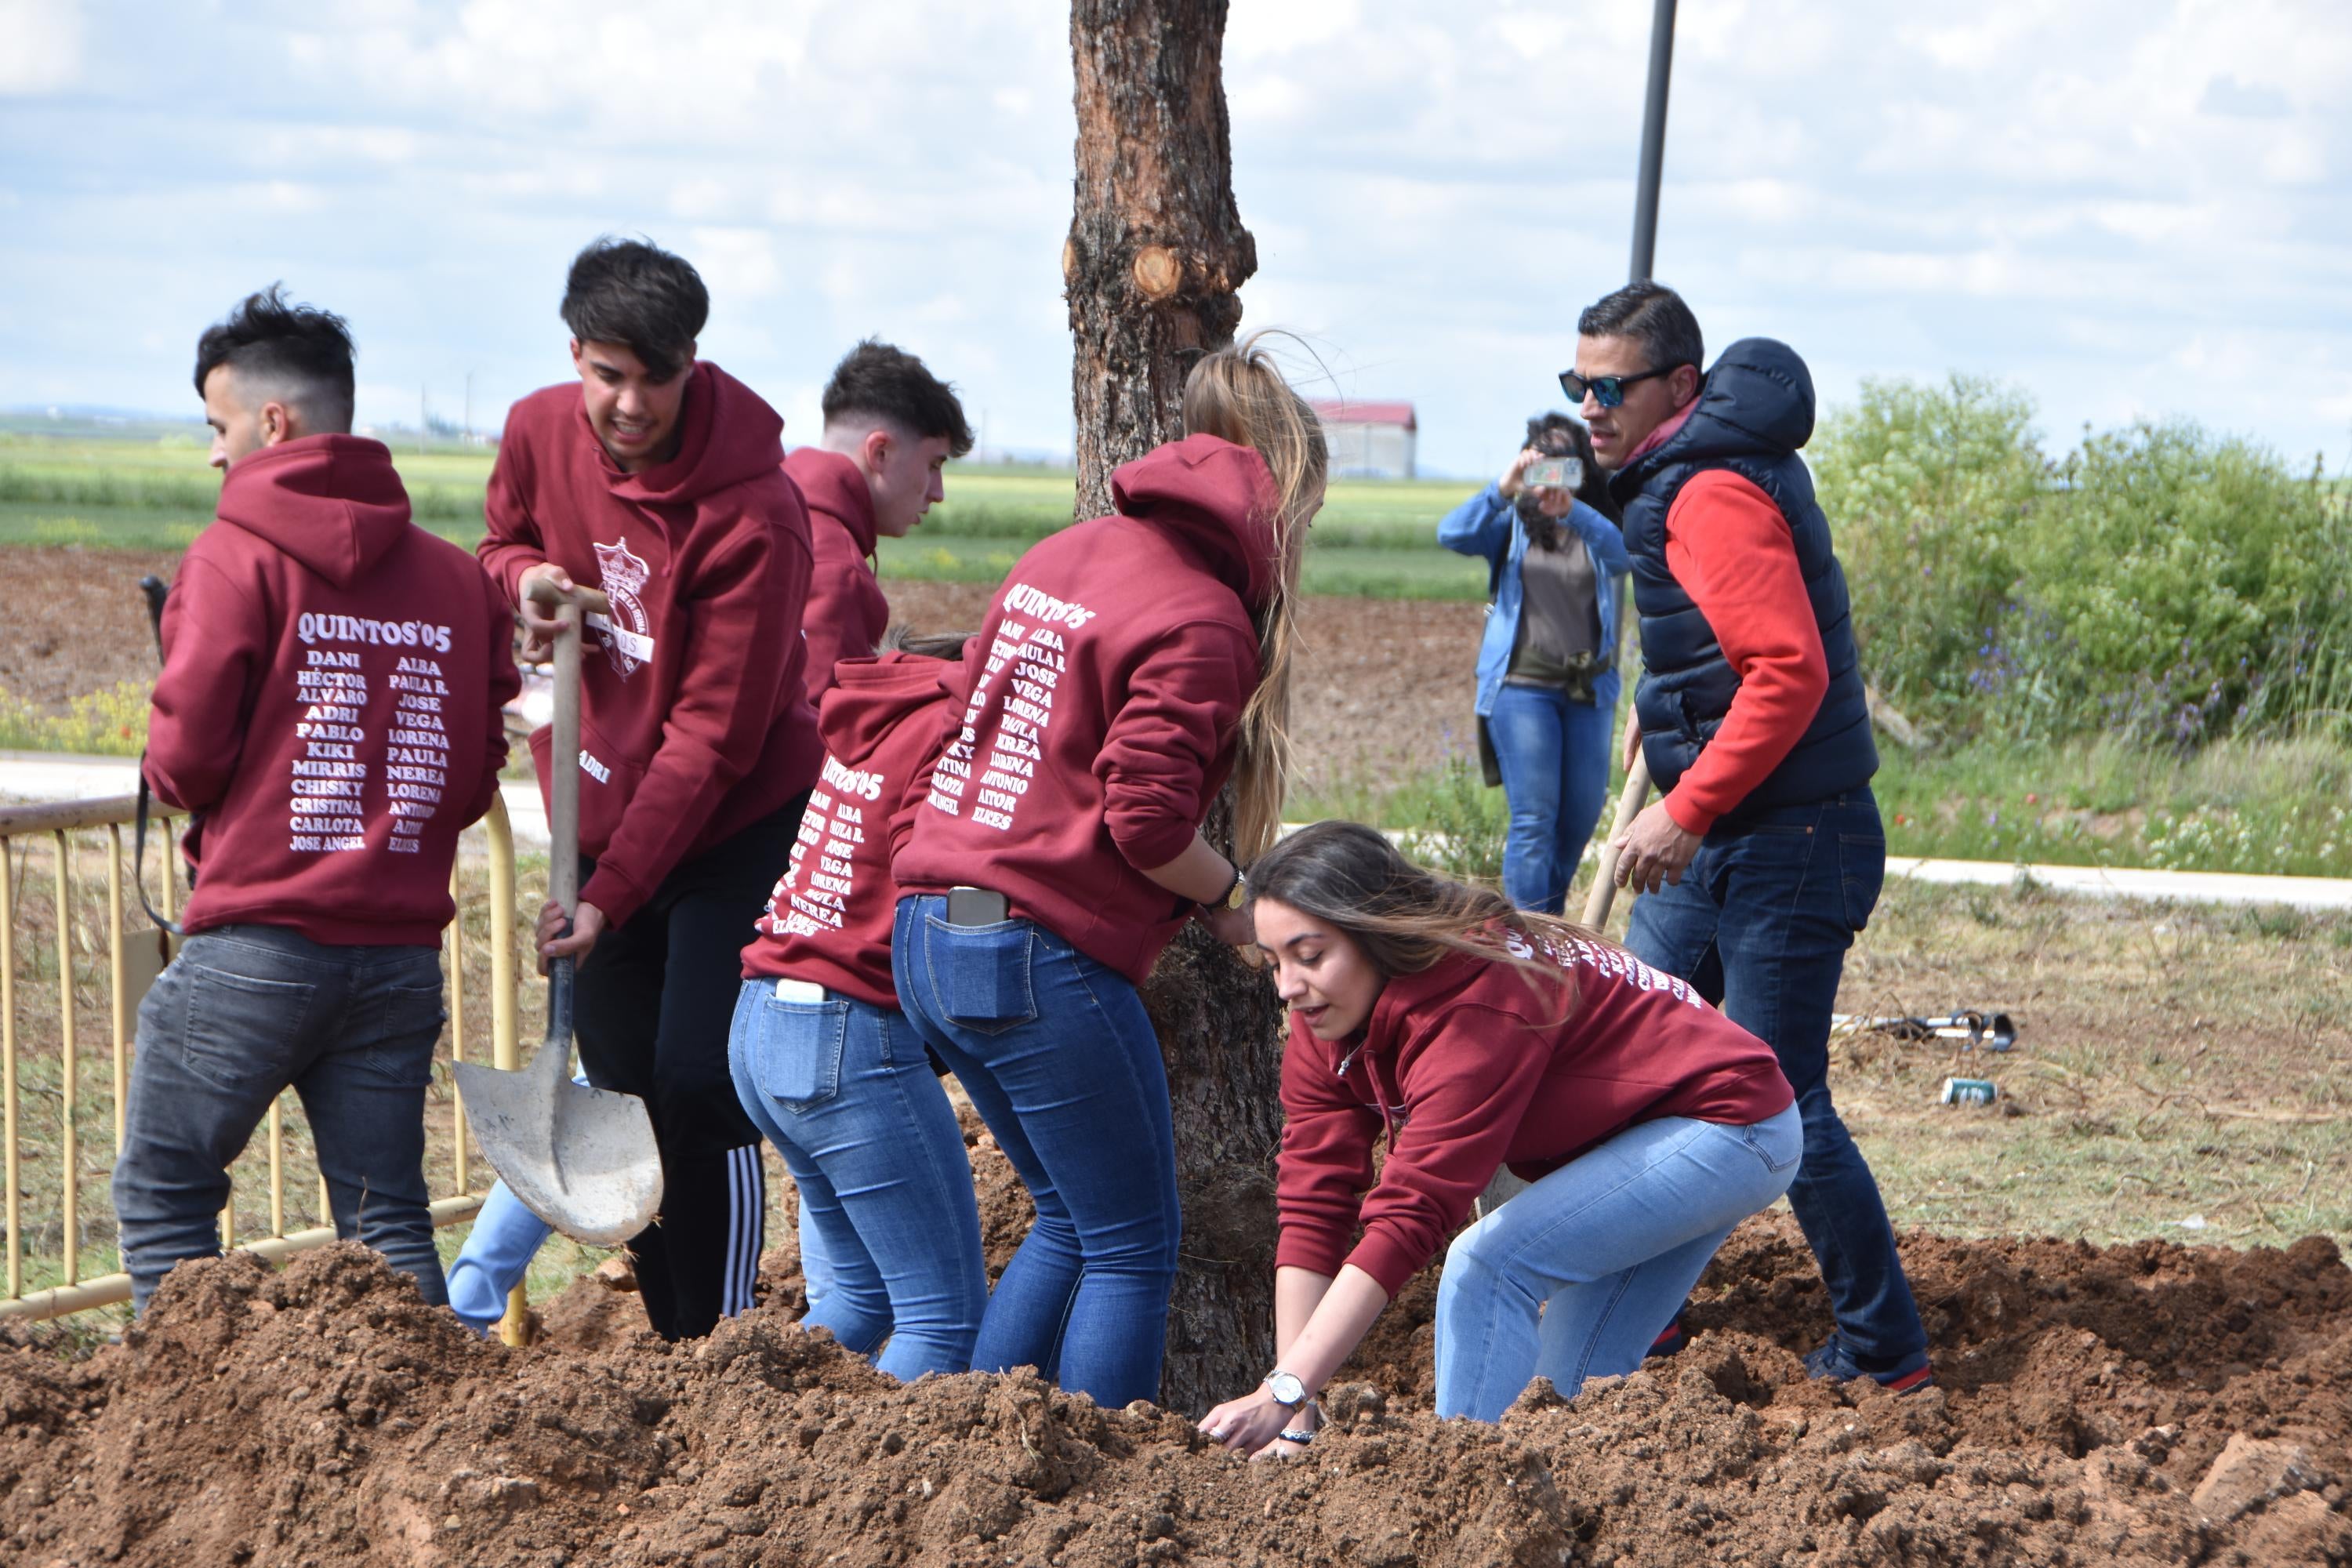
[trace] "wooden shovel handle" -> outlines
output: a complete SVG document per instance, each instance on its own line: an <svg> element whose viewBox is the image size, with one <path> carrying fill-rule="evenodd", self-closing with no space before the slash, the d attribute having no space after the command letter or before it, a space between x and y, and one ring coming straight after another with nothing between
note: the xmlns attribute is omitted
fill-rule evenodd
<svg viewBox="0 0 2352 1568"><path fill-rule="evenodd" d="M1583 910L1582 924L1597 931L1607 922L1615 890L1615 874L1622 852L1618 841L1646 804L1651 782L1644 758L1637 754L1619 797L1614 822L1600 851L1595 875Z"/></svg>
<svg viewBox="0 0 2352 1568"><path fill-rule="evenodd" d="M607 596L600 590L577 584L568 593L558 588L546 577L533 577L525 584L524 596L534 603L556 609L568 603L579 605L584 614L609 615L610 605Z"/></svg>
<svg viewBox="0 0 2352 1568"><path fill-rule="evenodd" d="M609 601L600 591L577 585L567 594L544 578L533 578L525 584L525 597L554 609L562 628L553 640L553 711L549 747L550 897L569 918L576 912L579 889L578 847L581 736L582 626L586 612L609 613Z"/></svg>

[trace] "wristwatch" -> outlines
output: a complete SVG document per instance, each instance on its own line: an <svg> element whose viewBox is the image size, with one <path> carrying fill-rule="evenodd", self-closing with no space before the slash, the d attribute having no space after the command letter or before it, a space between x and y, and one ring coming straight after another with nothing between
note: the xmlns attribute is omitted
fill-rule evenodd
<svg viewBox="0 0 2352 1568"><path fill-rule="evenodd" d="M1269 1373L1264 1381L1263 1385L1278 1404L1294 1410L1304 1405L1308 1397L1308 1392L1299 1378L1286 1372L1277 1370Z"/></svg>
<svg viewBox="0 0 2352 1568"><path fill-rule="evenodd" d="M1233 881L1219 903L1219 907L1229 911L1236 911L1243 908L1247 900L1247 890L1244 876L1240 867L1236 863Z"/></svg>

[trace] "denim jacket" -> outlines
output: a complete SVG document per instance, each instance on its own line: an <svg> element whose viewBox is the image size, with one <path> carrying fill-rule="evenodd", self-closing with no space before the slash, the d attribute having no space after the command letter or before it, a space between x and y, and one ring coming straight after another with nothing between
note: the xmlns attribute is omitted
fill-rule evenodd
<svg viewBox="0 0 2352 1568"><path fill-rule="evenodd" d="M1476 666L1477 691L1475 711L1483 719L1490 716L1516 644L1523 601L1521 565L1531 541L1512 500L1505 499L1492 483L1445 517L1437 527L1437 542L1456 552L1485 558L1494 571L1494 592ZM1619 590L1630 563L1619 527L1580 500L1561 521L1584 541L1594 564L1600 637L1598 652L1607 667L1594 681L1595 702L1613 712L1620 693L1621 678L1617 671Z"/></svg>

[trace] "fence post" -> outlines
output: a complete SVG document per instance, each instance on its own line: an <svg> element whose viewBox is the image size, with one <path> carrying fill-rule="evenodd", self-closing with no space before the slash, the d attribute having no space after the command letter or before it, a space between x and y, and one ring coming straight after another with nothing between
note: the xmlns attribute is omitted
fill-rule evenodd
<svg viewBox="0 0 2352 1568"><path fill-rule="evenodd" d="M78 1071L72 939L71 850L69 836L62 828L56 833L55 913L60 1013L61 1125L61 1220L64 1282L69 1286L79 1283L79 1149L76 1125Z"/></svg>
<svg viewBox="0 0 2352 1568"><path fill-rule="evenodd" d="M5 1159L5 1275L9 1298L21 1295L20 1214L17 1057L14 920L15 911L13 845L7 837L0 835L0 1159Z"/></svg>

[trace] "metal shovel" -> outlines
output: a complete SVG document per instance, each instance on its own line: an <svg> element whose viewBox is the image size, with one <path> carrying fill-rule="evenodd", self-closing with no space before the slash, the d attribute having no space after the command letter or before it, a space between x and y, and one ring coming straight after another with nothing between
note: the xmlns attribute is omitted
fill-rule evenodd
<svg viewBox="0 0 2352 1568"><path fill-rule="evenodd" d="M651 1225L660 1206L665 1183L647 1106L636 1096L583 1087L572 1079L574 960L563 956L549 963L549 1005L545 1038L528 1065L517 1072L462 1062L453 1068L469 1126L483 1155L527 1208L554 1228L584 1243L618 1246ZM570 917L578 905L582 628L583 608L605 611L603 595L579 588L567 595L537 579L530 584L530 598L555 608L563 626L554 644L555 689L550 753L551 896Z"/></svg>

